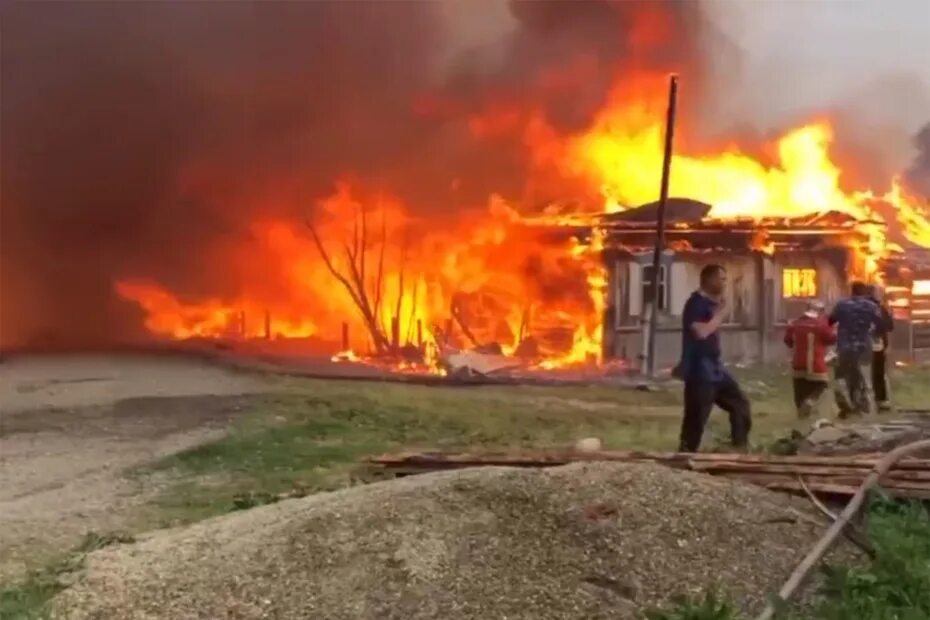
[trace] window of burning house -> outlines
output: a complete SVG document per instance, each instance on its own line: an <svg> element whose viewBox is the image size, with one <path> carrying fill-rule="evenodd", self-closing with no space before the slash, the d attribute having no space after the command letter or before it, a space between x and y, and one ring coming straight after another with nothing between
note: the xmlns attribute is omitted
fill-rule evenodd
<svg viewBox="0 0 930 620"><path fill-rule="evenodd" d="M811 298L817 296L817 273L815 269L811 268L784 268L782 274L782 298Z"/></svg>
<svg viewBox="0 0 930 620"><path fill-rule="evenodd" d="M652 286L654 269L654 265L644 265L642 269L642 289L643 313L652 301ZM659 269L659 292L658 309L665 312L668 308L667 271L666 265L662 264Z"/></svg>

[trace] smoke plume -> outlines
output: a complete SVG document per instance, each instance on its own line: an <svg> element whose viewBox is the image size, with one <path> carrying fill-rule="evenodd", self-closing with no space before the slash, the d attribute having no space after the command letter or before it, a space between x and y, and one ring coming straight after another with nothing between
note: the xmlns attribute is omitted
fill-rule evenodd
<svg viewBox="0 0 930 620"><path fill-rule="evenodd" d="M916 156L905 174L905 179L909 186L915 191L930 199L930 122L922 128L914 138L913 142L917 152Z"/></svg>
<svg viewBox="0 0 930 620"><path fill-rule="evenodd" d="M104 345L138 338L143 332L140 311L113 295L114 280L125 276L151 278L188 300L235 295L243 283L223 262L230 247L247 248L254 242L250 226L256 214L299 219L343 176L352 175L393 192L418 211L437 214L483 203L492 191L518 197L525 189L528 166L520 140L480 141L469 132L469 119L497 104L531 101L559 130L575 130L588 122L619 72L638 67L701 71L702 22L699 4L686 1L511 2L512 32L463 50L441 2L176 3L8 3L2 9L2 219L0 254L0 342L4 346Z"/></svg>

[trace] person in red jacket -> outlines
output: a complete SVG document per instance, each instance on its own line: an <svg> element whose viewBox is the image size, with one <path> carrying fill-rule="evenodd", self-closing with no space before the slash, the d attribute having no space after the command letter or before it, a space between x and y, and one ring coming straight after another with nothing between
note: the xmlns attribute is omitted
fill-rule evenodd
<svg viewBox="0 0 930 620"><path fill-rule="evenodd" d="M786 331L784 341L787 346L792 349L792 362L794 399L799 418L807 418L818 408L821 397L826 392L828 385L828 372L826 360L827 348L836 342L836 334L824 316L824 303L815 300L811 302L803 315L790 323Z"/></svg>

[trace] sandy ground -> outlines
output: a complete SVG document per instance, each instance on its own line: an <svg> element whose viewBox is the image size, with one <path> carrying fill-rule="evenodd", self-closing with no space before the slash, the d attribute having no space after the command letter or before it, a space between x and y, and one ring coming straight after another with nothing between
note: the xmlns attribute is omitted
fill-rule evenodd
<svg viewBox="0 0 930 620"><path fill-rule="evenodd" d="M153 490L125 475L127 469L222 436L231 418L246 405L250 395L272 389L269 383L256 376L216 368L198 360L166 356L45 356L10 358L0 363L0 580L11 578L55 553L72 547L86 532L118 529Z"/></svg>
<svg viewBox="0 0 930 620"><path fill-rule="evenodd" d="M422 475L324 493L224 515L186 527L143 534L134 544L111 546L88 556L84 569L55 602L53 617L71 620L128 619L325 620L491 620L640 620L646 608L667 604L677 594L695 595L716 586L739 606L740 617L753 617L825 528L806 501L730 480L653 465L621 463L582 463L551 469L481 468ZM831 560L857 558L844 543Z"/></svg>

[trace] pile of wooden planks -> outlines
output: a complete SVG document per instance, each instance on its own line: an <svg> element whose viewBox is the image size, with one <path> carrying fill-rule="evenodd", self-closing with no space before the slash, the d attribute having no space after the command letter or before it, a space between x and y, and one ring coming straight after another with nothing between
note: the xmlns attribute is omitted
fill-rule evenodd
<svg viewBox="0 0 930 620"><path fill-rule="evenodd" d="M881 454L846 456L783 456L756 454L700 454L623 451L607 451L584 453L565 451L469 454L465 453L410 453L388 454L369 459L369 463L397 476L479 466L546 467L562 465L574 462L601 461L652 463L744 481L774 490L801 493L806 488L815 493L844 496L852 496L880 458ZM893 497L930 500L930 459L915 458L901 461L881 479L880 486Z"/></svg>

